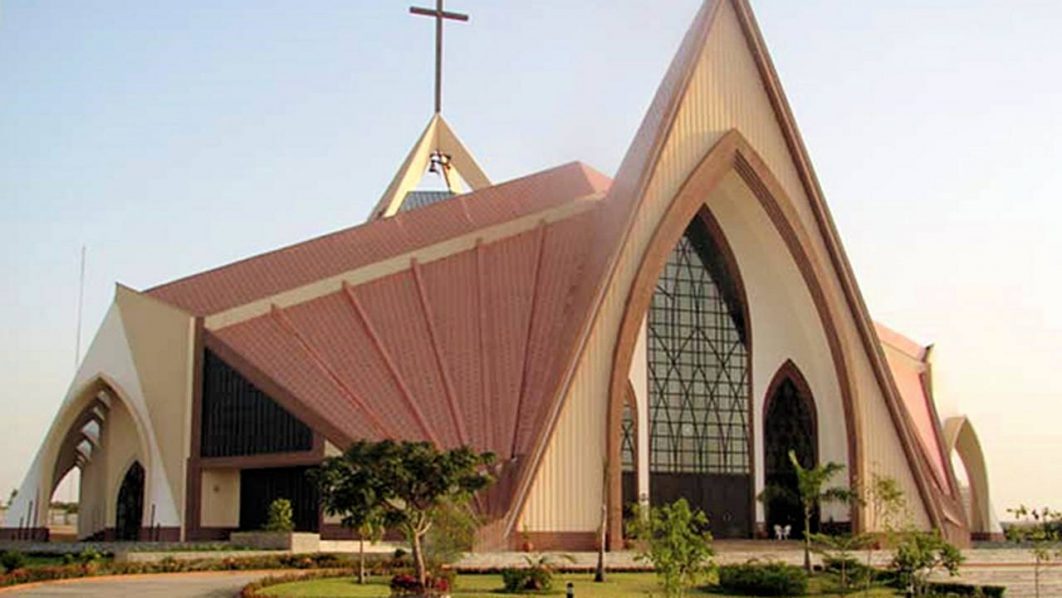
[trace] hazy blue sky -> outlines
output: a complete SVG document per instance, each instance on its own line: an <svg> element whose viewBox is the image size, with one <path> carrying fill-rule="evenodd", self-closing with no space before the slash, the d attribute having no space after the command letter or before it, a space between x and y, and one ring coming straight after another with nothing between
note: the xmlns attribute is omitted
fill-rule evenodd
<svg viewBox="0 0 1062 598"><path fill-rule="evenodd" d="M79 247L89 245L84 332L87 344L111 300L115 281L142 288L363 220L428 118L431 109L432 23L407 15L405 0L184 2L0 0L0 373L6 383L0 393L0 490L18 485L72 376ZM997 509L1022 501L1062 506L1062 380L1057 371L1062 355L1060 195L1062 180L1062 57L1062 4L1053 1L759 0L753 3L873 316L922 342L937 342L947 397L975 418L987 454ZM451 0L450 8L472 13L472 23L448 26L445 113L492 177L499 181L577 158L612 175L699 0L541 0L533 2Z"/></svg>

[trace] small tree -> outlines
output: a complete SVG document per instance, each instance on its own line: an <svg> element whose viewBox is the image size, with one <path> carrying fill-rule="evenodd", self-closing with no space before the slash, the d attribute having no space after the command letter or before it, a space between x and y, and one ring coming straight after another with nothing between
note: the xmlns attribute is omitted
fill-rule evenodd
<svg viewBox="0 0 1062 598"><path fill-rule="evenodd" d="M652 508L646 514L642 505L635 506L635 513L628 526L630 534L643 541L644 550L637 556L638 560L651 562L664 587L665 595L672 598L685 596L687 590L698 582L711 564L712 549L707 516L700 510L692 511L684 498L669 505Z"/></svg>
<svg viewBox="0 0 1062 598"><path fill-rule="evenodd" d="M952 576L957 575L959 566L964 559L959 550L944 539L938 531L927 532L909 531L903 537L896 549L892 563L892 569L896 573L900 583L913 588L915 595L923 595L927 594L929 579L934 572L944 569Z"/></svg>
<svg viewBox="0 0 1062 598"><path fill-rule="evenodd" d="M469 504L443 504L433 511L433 525L425 537L424 544L425 559L429 566L437 566L453 562L472 549L480 522Z"/></svg>
<svg viewBox="0 0 1062 598"><path fill-rule="evenodd" d="M811 534L811 539L814 551L827 557L832 558L839 568L839 593L846 594L851 590L851 582L849 569L854 566L858 567L859 560L853 556L855 552L864 548L875 540L868 534L850 535L846 534L832 535L819 533Z"/></svg>
<svg viewBox="0 0 1062 598"><path fill-rule="evenodd" d="M384 520L379 510L371 513L360 522L356 527L359 540L359 559L358 584L364 584L366 580L365 547L365 541L368 540L374 544L381 540L385 532L384 525Z"/></svg>
<svg viewBox="0 0 1062 598"><path fill-rule="evenodd" d="M810 558L812 537L811 526L814 514L823 504L839 502L852 502L858 500L858 496L850 489L837 486L830 486L832 479L844 470L844 466L833 462L829 462L807 469L800 464L795 452L791 450L788 454L797 476L797 482L799 498L802 506L804 523L803 537L804 547L804 567L807 572L811 573L811 562Z"/></svg>
<svg viewBox="0 0 1062 598"><path fill-rule="evenodd" d="M290 532L294 529L292 504L288 499L278 498L271 502L268 508L267 520L264 529L271 532Z"/></svg>
<svg viewBox="0 0 1062 598"><path fill-rule="evenodd" d="M381 516L386 527L399 529L410 543L418 583L423 587L428 583L423 543L438 509L445 505L465 505L475 493L485 487L492 481L484 468L495 460L492 453L476 453L467 446L442 452L429 443L385 440L380 442L359 441L353 444L343 455L326 459L311 475L319 488L326 514L342 516L342 525L353 528L371 516Z"/></svg>
<svg viewBox="0 0 1062 598"><path fill-rule="evenodd" d="M904 492L897 480L891 477L874 473L869 484L863 488L864 492L863 502L869 506L878 531L874 533L864 534L870 537L865 545L866 553L866 566L868 573L873 568L873 556L879 544L889 549L896 545L900 531L908 526L910 517ZM868 595L873 581L872 576L868 575L865 581L864 592Z"/></svg>
<svg viewBox="0 0 1062 598"><path fill-rule="evenodd" d="M1007 528L1006 534L1009 541L1028 546L1034 557L1034 584L1036 597L1040 597L1040 581L1041 567L1056 557L1062 557L1062 511L1055 511L1047 507L1040 509L1029 509L1022 504L1017 509L1008 509L1017 522Z"/></svg>

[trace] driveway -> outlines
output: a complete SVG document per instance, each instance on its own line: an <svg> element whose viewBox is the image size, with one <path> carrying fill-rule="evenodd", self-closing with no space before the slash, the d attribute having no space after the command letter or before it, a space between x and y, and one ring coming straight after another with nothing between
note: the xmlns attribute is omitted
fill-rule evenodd
<svg viewBox="0 0 1062 598"><path fill-rule="evenodd" d="M211 572L205 573L163 574L92 578L42 584L22 589L13 588L0 593L4 598L8 596L31 597L73 596L89 598L108 598L118 596L133 596L140 598L233 598L246 584L270 574L268 572Z"/></svg>

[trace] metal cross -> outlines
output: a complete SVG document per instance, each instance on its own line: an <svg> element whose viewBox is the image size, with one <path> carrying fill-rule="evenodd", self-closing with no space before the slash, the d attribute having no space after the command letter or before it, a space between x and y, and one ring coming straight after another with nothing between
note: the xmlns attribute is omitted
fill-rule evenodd
<svg viewBox="0 0 1062 598"><path fill-rule="evenodd" d="M436 0L436 9L431 9L416 7L410 7L410 14L433 17L436 21L436 46L435 101L435 113L441 113L442 89L442 61L443 39L443 19L467 22L469 19L469 15L445 11L443 7L443 0Z"/></svg>

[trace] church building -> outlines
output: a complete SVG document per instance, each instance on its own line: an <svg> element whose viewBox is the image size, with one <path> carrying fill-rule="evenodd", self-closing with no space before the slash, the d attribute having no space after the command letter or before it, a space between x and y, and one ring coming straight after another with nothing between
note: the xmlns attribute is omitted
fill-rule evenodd
<svg viewBox="0 0 1062 598"><path fill-rule="evenodd" d="M117 284L115 297L4 520L0 537L47 540L47 504L67 473L80 474L79 538L182 541L226 539L232 531L260 529L273 498L292 500L297 528L337 539L350 534L321 512L305 471L359 439L425 440L445 449L465 445L497 454L496 482L473 502L483 524L476 543L481 550L508 550L529 541L539 550L594 548L603 524L610 550L624 547L623 516L630 503L662 504L683 497L708 514L715 538L773 537L776 526L799 528L799 516L785 500L757 500L766 487L795 485L789 450L806 466L836 461L851 484L888 475L904 489L913 523L963 545L1001 532L990 505L987 470L972 422L937 408L933 351L871 320L748 0L705 0L687 33L613 179L577 162L500 183L492 183L437 109L367 222L142 291ZM874 530L879 524L873 505L829 506L817 515L823 529ZM424 176L443 178L443 191L422 190Z"/></svg>

